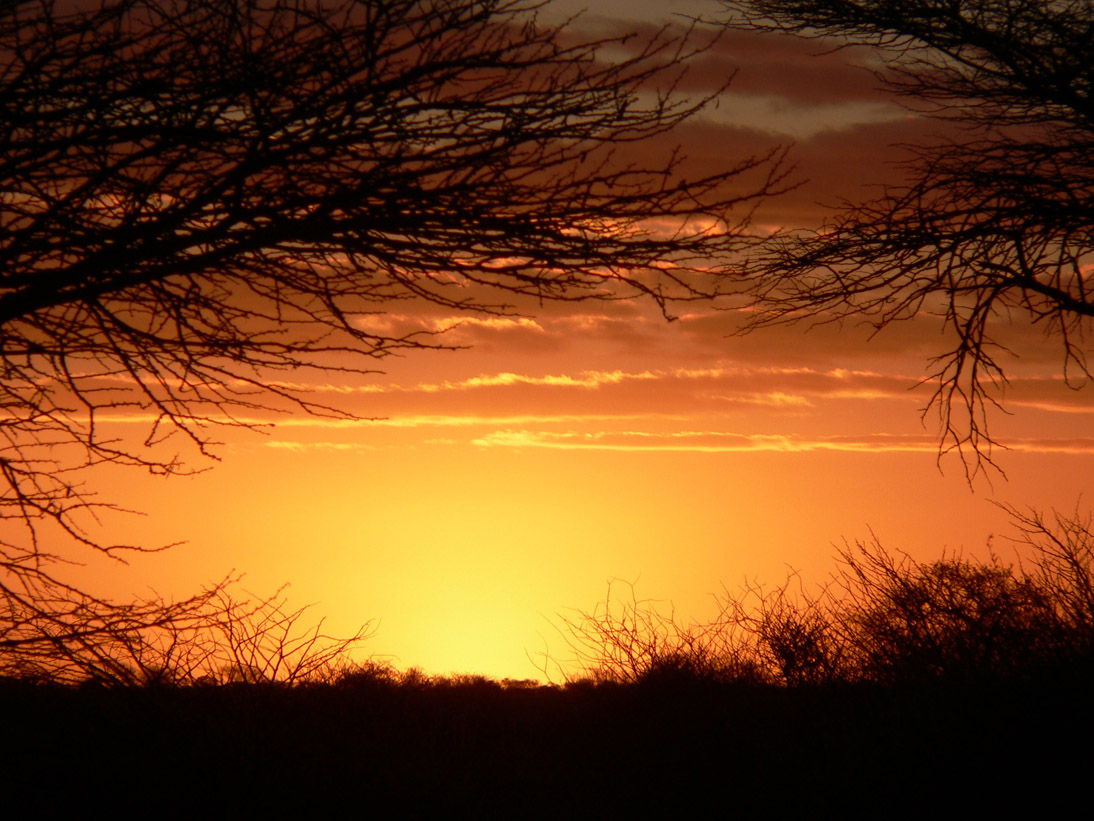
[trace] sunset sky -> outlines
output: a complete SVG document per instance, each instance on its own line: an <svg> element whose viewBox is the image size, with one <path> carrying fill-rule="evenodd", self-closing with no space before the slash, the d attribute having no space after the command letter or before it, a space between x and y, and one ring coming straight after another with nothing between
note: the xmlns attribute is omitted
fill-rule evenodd
<svg viewBox="0 0 1094 821"><path fill-rule="evenodd" d="M928 358L947 350L941 324L927 316L871 336L869 327L795 326L737 336L738 316L701 303L676 306L677 320L668 323L651 302L623 301L529 305L511 318L458 315L436 306L398 307L368 320L378 331L443 330L442 341L466 349L418 352L380 362L383 373L351 380L304 378L315 398L376 421L351 422L291 415L258 432L219 430L219 462L195 476L161 479L107 467L94 474L102 493L148 515L104 517L103 527L114 539L148 544L185 543L125 567L96 560L78 572L116 596L148 591L179 595L240 570L247 590L267 595L287 581L290 604L310 604L332 634L349 633L371 618L379 628L365 649L404 667L527 678L541 676L531 661L546 651L563 660L567 649L551 623L570 608L593 609L613 577L635 583L639 597L672 601L679 619L710 616L715 594L751 581L777 585L791 568L820 583L834 567L835 545L876 535L884 545L926 560L949 550L985 556L988 542L1007 557L1008 518L994 503L1074 510L1094 474L1094 393L1063 384L1059 348L1019 317L1007 340L1021 358L1003 359L1011 380L1002 411L991 418L993 434L1012 449L996 455L1003 470L969 483L957 457L938 458L937 415L920 413L930 398ZM777 145L788 145L800 188L764 204L754 217L756 231L820 225L827 204L870 196L868 185L901 180L894 143L926 136L939 128L877 92L864 50L817 55L818 43L729 33L691 69L688 90L719 87L735 68L737 77L717 106L672 134L696 167L718 168ZM591 33L667 23L672 12L715 15L717 2L652 0L587 3L554 0L543 13L548 19L593 6L574 26ZM118 435L140 437L139 421L114 420Z"/></svg>

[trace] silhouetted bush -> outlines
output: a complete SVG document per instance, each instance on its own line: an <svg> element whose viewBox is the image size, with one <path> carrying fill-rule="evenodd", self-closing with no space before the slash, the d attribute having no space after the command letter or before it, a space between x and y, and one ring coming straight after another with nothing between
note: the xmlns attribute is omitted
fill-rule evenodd
<svg viewBox="0 0 1094 821"><path fill-rule="evenodd" d="M853 660L851 671L860 678L887 684L947 679L1001 678L1021 674L1041 665L1047 649L1059 644L1059 630L1050 593L1031 578L1014 572L994 558L986 564L954 557L923 565L904 557L897 559L876 542L843 552L846 595L833 612Z"/></svg>
<svg viewBox="0 0 1094 821"><path fill-rule="evenodd" d="M615 580L609 586L605 600L593 612L579 611L573 616L561 616L560 631L573 656L563 664L546 657L542 669L550 679L552 672L561 672L568 684L584 679L597 683L633 684L643 682L698 682L761 681L764 676L745 635L731 620L681 625L670 608L667 613L657 601L637 600L633 585L628 585L629 596L621 598L613 596L621 583ZM554 662L557 670L549 669Z"/></svg>
<svg viewBox="0 0 1094 821"><path fill-rule="evenodd" d="M278 683L287 685L334 681L351 665L350 653L372 634L368 623L347 639L332 637L322 633L322 621L306 627L302 621L307 608L289 610L280 592L265 599L237 596L233 581L225 582L180 605L157 599L142 603L132 618L125 618L125 609L88 597L73 601L61 620L54 602L48 600L39 607L25 606L26 599L0 598L0 650L0 677L43 683L66 684L96 683L110 686L240 684ZM157 621L146 617L149 612L163 614Z"/></svg>
<svg viewBox="0 0 1094 821"><path fill-rule="evenodd" d="M1033 549L1032 569L1024 573L1045 597L1052 611L1058 645L1053 649L1063 658L1078 655L1089 658L1094 652L1094 537L1092 533L1090 516L1052 514L1052 518L1033 510L1024 512L1008 507L1018 531L1016 542Z"/></svg>
<svg viewBox="0 0 1094 821"><path fill-rule="evenodd" d="M565 678L624 683L677 679L798 686L858 682L891 686L935 682L1024 679L1082 665L1089 667L1094 656L1094 541L1089 517L1009 510L1018 532L1016 539L1030 564L1006 565L994 554L986 562L952 555L927 564L885 549L876 539L846 545L839 553L840 568L826 586L810 593L795 575L774 591L750 585L737 595L724 591L719 614L710 622L677 623L670 608L635 596L615 597L613 586L596 610L562 617L561 629L573 658L554 662Z"/></svg>

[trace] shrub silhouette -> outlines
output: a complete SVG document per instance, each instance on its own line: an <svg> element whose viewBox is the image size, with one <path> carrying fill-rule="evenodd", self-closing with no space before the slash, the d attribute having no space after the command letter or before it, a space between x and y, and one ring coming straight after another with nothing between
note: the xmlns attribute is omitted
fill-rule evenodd
<svg viewBox="0 0 1094 821"><path fill-rule="evenodd" d="M953 557L923 565L904 557L896 559L876 542L844 553L846 594L834 614L846 636L845 641L854 658L853 671L858 678L889 684L945 679L1004 678L1037 667L1047 646L1056 644L1058 629L1051 596L1031 578L1018 575L994 558L986 564Z"/></svg>
<svg viewBox="0 0 1094 821"><path fill-rule="evenodd" d="M918 562L905 554L889 552L877 539L846 544L839 552L840 568L827 585L814 592L807 591L795 574L774 591L750 584L737 595L723 590L718 616L709 622L677 623L671 609L634 595L618 597L610 584L607 597L595 610L562 617L560 629L573 656L569 663L555 662L567 681L634 683L668 678L797 686L860 682L891 686L920 683L1021 679L1090 664L1094 656L1094 539L1089 518L1007 508L1018 532L1014 540L1033 558L1028 564L1006 565L995 555L984 561L953 555L931 562Z"/></svg>
<svg viewBox="0 0 1094 821"><path fill-rule="evenodd" d="M1027 575L1047 598L1052 611L1057 643L1051 649L1062 658L1080 656L1089 659L1094 656L1094 537L1092 533L1090 516L1052 514L1051 518L1034 510L1024 512L1013 508L1008 508L1018 532L1015 542L1033 549L1032 569Z"/></svg>
<svg viewBox="0 0 1094 821"><path fill-rule="evenodd" d="M799 585L797 594L790 594L792 583L799 580L795 574L782 587L766 595L761 588L747 588L744 595L736 599L726 597L724 610L753 633L753 651L774 680L791 685L821 684L839 679L843 673L845 650L838 619L833 618L826 589L816 596L808 595ZM756 601L750 612L748 605L750 599Z"/></svg>
<svg viewBox="0 0 1094 821"><path fill-rule="evenodd" d="M185 610L159 599L149 601L149 610L166 612L170 617L151 625L138 613L133 619L101 619L92 599L82 612L73 612L61 628L77 623L79 630L59 629L52 610L16 611L8 597L5 628L0 629L0 676L29 682L71 684L95 683L106 686L193 685L249 683L309 684L335 681L342 671L351 665L351 655L373 632L368 622L350 637L338 638L322 633L322 620L308 626L305 622L306 607L293 610L287 606L281 590L267 598L239 597L232 579L213 588ZM118 609L107 606L107 613L116 614Z"/></svg>
<svg viewBox="0 0 1094 821"><path fill-rule="evenodd" d="M609 584L606 598L593 612L577 611L573 616L561 616L559 630L573 655L567 664L546 658L540 669L550 678L552 661L561 672L566 682L572 684L583 680L598 683L634 684L639 683L677 684L688 682L760 681L764 675L754 660L745 634L731 623L720 620L707 624L692 623L684 625L676 621L673 611L657 601L637 599L633 584L625 584L629 593L621 597L615 595L622 583L615 579Z"/></svg>

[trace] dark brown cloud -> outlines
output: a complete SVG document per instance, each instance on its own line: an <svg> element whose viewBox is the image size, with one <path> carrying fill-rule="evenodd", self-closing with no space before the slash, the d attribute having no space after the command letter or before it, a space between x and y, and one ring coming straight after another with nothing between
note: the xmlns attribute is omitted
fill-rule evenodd
<svg viewBox="0 0 1094 821"><path fill-rule="evenodd" d="M733 75L732 89L739 93L761 96L777 96L809 106L853 102L887 102L892 98L879 88L880 84L870 68L872 56L868 50L857 48L835 50L837 43L826 40L806 40L790 36L730 31L723 34L707 53L695 60L689 78L697 86L718 87L718 79Z"/></svg>

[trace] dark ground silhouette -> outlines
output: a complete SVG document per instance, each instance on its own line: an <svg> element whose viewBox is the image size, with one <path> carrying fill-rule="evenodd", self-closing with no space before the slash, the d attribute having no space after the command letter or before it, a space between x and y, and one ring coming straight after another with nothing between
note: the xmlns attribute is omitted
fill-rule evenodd
<svg viewBox="0 0 1094 821"><path fill-rule="evenodd" d="M467 812L486 817L652 817L673 813L767 811L776 815L829 808L850 815L873 815L899 808L952 810L1088 800L1094 708L1090 665L1031 680L987 685L941 683L914 686L836 685L792 688L686 682L517 687L486 681L397 684L371 680L306 687L246 684L201 687L67 688L6 682L0 690L4 740L0 765L13 805L25 799L38 807L91 807L114 802L168 816L211 810L245 815L336 812L368 818L386 808L411 817Z"/></svg>
<svg viewBox="0 0 1094 821"><path fill-rule="evenodd" d="M1086 518L1012 511L1030 556L1019 567L952 556L924 564L871 543L845 547L840 572L816 594L787 586L728 598L717 621L683 625L633 596L563 621L579 672L557 687L472 676L432 677L373 660L354 664L339 654L349 644L296 643L298 611L284 611L277 600L259 602L239 625L261 626L230 642L205 629L184 636L200 653L155 654L151 635L141 668L130 657L110 656L108 670L171 671L153 678L98 674L88 661L83 682L32 675L0 676L0 770L7 809L84 811L95 805L172 817L212 811L217 815L349 816L606 817L830 813L855 816L976 813L1030 808L1045 816L1088 806L1094 727L1094 540ZM234 674L240 659L268 659L242 680ZM212 675L208 665L227 659L227 675ZM18 662L20 644L0 650Z"/></svg>

